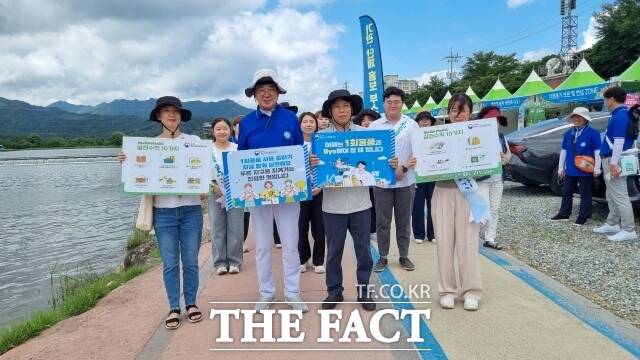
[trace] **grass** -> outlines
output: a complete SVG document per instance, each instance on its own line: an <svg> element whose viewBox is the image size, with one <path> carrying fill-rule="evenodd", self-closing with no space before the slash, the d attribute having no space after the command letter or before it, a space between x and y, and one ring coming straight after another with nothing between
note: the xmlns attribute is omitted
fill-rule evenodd
<svg viewBox="0 0 640 360"><path fill-rule="evenodd" d="M110 292L123 284L148 270L151 265L135 265L121 271L117 270L98 275L88 264L82 271L76 271L74 276L67 273L58 273L57 262L50 275L50 283L52 291L51 308L35 311L26 318L0 330L0 355L20 345L61 321L70 317L84 313L94 307L98 302ZM135 228L127 243L127 251L129 251L146 242L152 242L151 257L159 260L159 253L153 235Z"/></svg>

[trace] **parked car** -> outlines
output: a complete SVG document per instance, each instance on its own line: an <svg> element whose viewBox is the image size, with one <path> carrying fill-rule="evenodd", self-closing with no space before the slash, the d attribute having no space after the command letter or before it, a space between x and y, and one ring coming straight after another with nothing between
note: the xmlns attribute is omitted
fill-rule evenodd
<svg viewBox="0 0 640 360"><path fill-rule="evenodd" d="M513 154L505 172L507 179L529 186L549 185L552 192L557 195L562 195L562 182L557 175L559 156L564 133L573 126L566 117L542 121L536 124L516 131L505 136L510 150ZM599 131L603 137L610 116L609 112L591 112L589 114L593 120L589 125ZM635 202L640 200L640 185L638 176L629 176L627 180L630 199ZM605 201L606 186L602 175L595 179L593 191L594 201Z"/></svg>

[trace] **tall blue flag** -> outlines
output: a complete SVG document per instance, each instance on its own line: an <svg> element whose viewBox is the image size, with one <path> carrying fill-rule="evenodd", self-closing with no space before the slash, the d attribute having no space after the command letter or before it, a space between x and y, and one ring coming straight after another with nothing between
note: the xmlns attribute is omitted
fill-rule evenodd
<svg viewBox="0 0 640 360"><path fill-rule="evenodd" d="M363 73L364 107L380 112L384 112L383 103L383 95L384 87L381 54L378 33L374 20L370 17L365 15L359 18L361 27L361 31L363 51Z"/></svg>

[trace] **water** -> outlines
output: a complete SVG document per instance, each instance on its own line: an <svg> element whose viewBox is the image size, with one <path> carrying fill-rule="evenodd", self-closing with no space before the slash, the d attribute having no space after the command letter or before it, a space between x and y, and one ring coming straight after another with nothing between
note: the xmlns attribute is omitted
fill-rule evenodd
<svg viewBox="0 0 640 360"><path fill-rule="evenodd" d="M0 327L22 318L34 310L47 307L51 297L49 282L50 274L56 262L61 269L75 270L85 268L88 264L97 272L115 268L124 259L126 242L134 224L139 198L122 196L117 189L120 176L120 166L115 160L118 149L56 149L0 152ZM8 165L8 158L46 159L58 157L57 163L33 164L31 160L21 160ZM86 156L95 156L103 158L90 159Z"/></svg>

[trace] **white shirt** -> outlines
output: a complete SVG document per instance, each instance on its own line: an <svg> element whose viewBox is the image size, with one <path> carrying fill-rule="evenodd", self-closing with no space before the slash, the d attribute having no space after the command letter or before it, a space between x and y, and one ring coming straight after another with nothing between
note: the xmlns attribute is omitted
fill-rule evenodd
<svg viewBox="0 0 640 360"><path fill-rule="evenodd" d="M197 206L201 205L200 195L154 195L153 206L156 208L175 208L183 206ZM182 134L175 139L184 139L201 140L198 136L181 133Z"/></svg>
<svg viewBox="0 0 640 360"><path fill-rule="evenodd" d="M230 141L225 149L218 149L214 142L213 144L214 156L214 161L215 161L213 165L214 169L213 175L213 179L216 179L220 184L223 178L220 178L224 175L223 158L223 152L237 151L238 144L231 142Z"/></svg>
<svg viewBox="0 0 640 360"><path fill-rule="evenodd" d="M412 156L411 133L418 130L419 128L418 124L410 118L404 115L394 124L387 119L384 114L381 118L375 121L369 126L368 130L384 130L393 129L396 134L395 138L396 154L398 161L398 166L401 166L407 162ZM404 175L403 179L398 181L397 179L395 185L387 185L388 188L398 188L410 186L415 184L415 173L413 168L410 168Z"/></svg>

